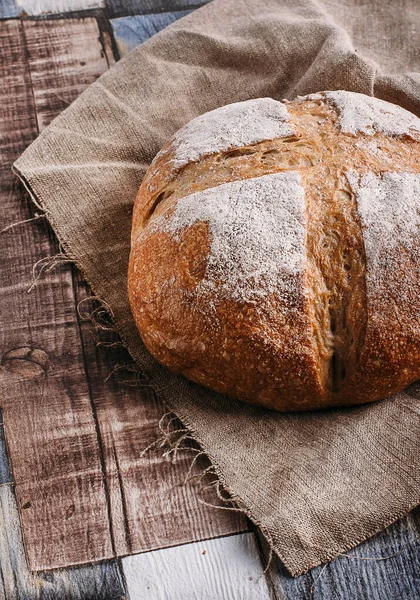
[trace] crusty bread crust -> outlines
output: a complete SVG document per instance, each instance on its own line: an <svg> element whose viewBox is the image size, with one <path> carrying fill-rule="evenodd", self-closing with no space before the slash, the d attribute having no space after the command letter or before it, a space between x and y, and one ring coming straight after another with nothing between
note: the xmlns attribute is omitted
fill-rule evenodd
<svg viewBox="0 0 420 600"><path fill-rule="evenodd" d="M351 181L369 174L381 180L387 172L420 174L420 144L415 133L392 135L387 131L348 133L339 125L340 111L325 95L321 94L287 103L293 135L218 151L177 167L176 146L172 139L156 157L148 171L137 196L133 214L132 247L129 266L129 297L134 317L143 341L154 356L170 369L212 389L247 402L282 411L297 411L370 402L389 396L420 377L420 301L415 292L420 290L420 256L401 239L401 258L393 265L393 273L378 278L384 290L382 294L375 294L371 270L373 263L366 253L363 215L358 204L359 186ZM304 226L305 230L304 265L294 280L294 294L286 303L276 292L264 293L259 302L219 296L208 288L206 293L196 292L205 278L211 252L212 235L209 223L199 220L173 235L162 225L175 214L180 199L195 194L194 200L200 203L200 192L230 183L290 171L299 173L305 196ZM379 263L374 266L389 274L389 265ZM420 197L412 201L420 208ZM395 289L398 275L400 290Z"/></svg>

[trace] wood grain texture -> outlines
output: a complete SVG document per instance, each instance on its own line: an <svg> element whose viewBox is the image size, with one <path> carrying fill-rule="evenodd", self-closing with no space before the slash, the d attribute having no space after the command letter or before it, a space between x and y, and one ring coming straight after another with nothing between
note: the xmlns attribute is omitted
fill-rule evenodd
<svg viewBox="0 0 420 600"><path fill-rule="evenodd" d="M299 577L292 578L277 558L273 558L269 573L274 588L279 597L283 596L289 600L352 600L356 599L383 600L420 600L420 507L409 514L372 538L364 542L344 555L322 567L318 567ZM265 542L261 539L267 557L268 553Z"/></svg>
<svg viewBox="0 0 420 600"><path fill-rule="evenodd" d="M160 434L157 424L165 410L148 388L121 387L113 378L105 380L116 365L131 362L128 353L120 348L96 347L90 323L79 322L82 339L82 357L86 367L89 393L92 400L89 415L94 417L100 436L100 442L97 446L105 476L105 493L108 505L113 551L118 555L148 550L244 530L248 527L247 520L236 512L220 511L205 506L199 502L197 494L199 488L198 477L183 485L194 454L184 454L175 465L160 455L152 454L142 457L142 450ZM27 42L29 71L33 85L35 108L39 126L44 127L62 108L60 97L71 101L90 80L94 80L107 64L101 53L96 22L92 19L24 22L24 29ZM69 295L65 298L70 310L90 296L90 291L77 273L69 286ZM59 519L60 515L51 510L43 510L45 504L33 501L25 513L34 510L40 523L49 517ZM84 471L76 485L83 486L86 481L95 490L100 483L95 474ZM198 461L192 475L200 473L209 464L204 459ZM78 523L78 535L91 524L91 516ZM214 493L206 496L206 500L215 504L220 503ZM94 309L87 304L83 304L83 312ZM75 432L84 444L83 431ZM73 504L67 508L71 516ZM89 510L96 510L93 504Z"/></svg>
<svg viewBox="0 0 420 600"><path fill-rule="evenodd" d="M26 14L32 16L36 16L51 13L62 13L79 10L95 8L103 6L104 2L103 0L15 0L17 6Z"/></svg>
<svg viewBox="0 0 420 600"><path fill-rule="evenodd" d="M112 18L134 15L142 15L152 13L166 12L169 13L174 11L189 10L197 8L206 4L208 0L105 0L109 15Z"/></svg>
<svg viewBox="0 0 420 600"><path fill-rule="evenodd" d="M182 546L123 558L122 563L130 600L211 600L271 600L272 598L264 573L256 540L252 532L203 542L199 542Z"/></svg>
<svg viewBox="0 0 420 600"><path fill-rule="evenodd" d="M40 259L56 253L58 249L45 222L23 224L0 234L0 301L2 308L0 319L0 383L5 433L9 451L30 565L33 570L96 560L113 555L96 429L92 413L83 360L75 308L71 267L49 272L29 294L32 278L32 266ZM19 21L5 21L0 28L1 63L0 72L1 135L0 202L2 207L0 228L33 216L33 208L28 198L10 172L10 165L37 134L35 111L26 54L23 26Z"/></svg>
<svg viewBox="0 0 420 600"><path fill-rule="evenodd" d="M99 77L108 67L108 62L104 53L97 22L93 17L82 19L69 19L24 21L23 24L27 47L29 65L39 131L43 130L51 121L55 117L71 103L85 88Z"/></svg>
<svg viewBox="0 0 420 600"><path fill-rule="evenodd" d="M9 486L0 487L0 599L6 600L122 600L126 597L119 562L105 562L77 568L50 572L33 574L29 571L25 554L19 517L13 487Z"/></svg>
<svg viewBox="0 0 420 600"><path fill-rule="evenodd" d="M123 17L111 20L114 36L117 43L119 53L121 57L149 38L180 18L192 12L190 9L181 11L142 15Z"/></svg>

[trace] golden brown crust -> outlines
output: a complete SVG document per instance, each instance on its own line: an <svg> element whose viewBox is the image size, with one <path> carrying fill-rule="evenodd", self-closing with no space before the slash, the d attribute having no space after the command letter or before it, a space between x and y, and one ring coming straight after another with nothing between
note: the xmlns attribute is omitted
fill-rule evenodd
<svg viewBox="0 0 420 600"><path fill-rule="evenodd" d="M322 99L298 100L287 104L296 135L211 154L177 169L173 168L174 150L169 142L150 167L139 191L134 210L129 277L129 295L134 317L143 340L152 354L170 369L215 390L252 403L283 411L312 409L369 402L388 396L420 377L420 338L410 325L410 316L396 313L386 322L376 316L384 307L373 305L366 296L366 258L362 231L355 194L348 182L347 173L420 172L420 144L409 137L394 137L378 132L373 136L344 134L337 125L337 110ZM169 215L182 197L229 182L253 178L283 171L299 171L305 191L306 215L306 266L299 279L300 294L286 310L274 293L257 305L225 298L218 300L195 293L205 275L211 241L208 223L198 222L178 234L177 238L150 225L164 213ZM409 273L410 265L407 261L400 266ZM376 150L372 151L373 138Z"/></svg>

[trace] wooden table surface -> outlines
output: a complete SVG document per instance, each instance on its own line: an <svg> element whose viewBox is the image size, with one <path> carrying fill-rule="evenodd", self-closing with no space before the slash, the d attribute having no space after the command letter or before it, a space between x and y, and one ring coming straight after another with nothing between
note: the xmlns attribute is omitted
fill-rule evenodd
<svg viewBox="0 0 420 600"><path fill-rule="evenodd" d="M200 476L209 464L201 456L190 469L195 447L172 460L160 449L143 454L143 450L160 435L159 422L165 410L151 391L133 373L131 359L110 327L108 319L76 268L64 259L51 228L10 171L11 164L43 128L116 60L165 26L203 4L198 0L0 0L0 199L1 203L0 242L0 380L2 419L0 426L0 599L65 599L196 600L337 599L413 600L420 597L420 513L418 509L347 554L293 580L275 557L265 573L269 553L257 529L239 513L207 506L220 503L212 489L203 491L209 480ZM161 422L162 429L182 427L168 416Z"/></svg>

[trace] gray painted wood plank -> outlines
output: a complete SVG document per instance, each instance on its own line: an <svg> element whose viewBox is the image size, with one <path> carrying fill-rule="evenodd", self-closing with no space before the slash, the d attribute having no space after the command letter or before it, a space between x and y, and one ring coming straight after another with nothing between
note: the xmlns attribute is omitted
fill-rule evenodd
<svg viewBox="0 0 420 600"><path fill-rule="evenodd" d="M169 12L195 9L205 4L210 0L105 0L109 15L113 18L131 15L142 15L150 13Z"/></svg>
<svg viewBox="0 0 420 600"><path fill-rule="evenodd" d="M0 18L12 18L17 16L21 13L21 9L17 6L14 0L0 0Z"/></svg>
<svg viewBox="0 0 420 600"><path fill-rule="evenodd" d="M118 47L119 53L121 57L149 38L180 18L192 12L191 10L182 10L182 11L158 13L143 15L130 16L112 19L111 22L115 39Z"/></svg>
<svg viewBox="0 0 420 600"><path fill-rule="evenodd" d="M81 10L86 10L96 8L100 8L104 6L104 0L0 0L0 19L6 19L21 16L38 16L50 14L61 14Z"/></svg>
<svg viewBox="0 0 420 600"><path fill-rule="evenodd" d="M48 14L64 13L79 10L83 10L101 7L104 5L104 0L15 0L16 5L20 11L19 14L25 14L31 16L38 16Z"/></svg>
<svg viewBox="0 0 420 600"><path fill-rule="evenodd" d="M278 559L274 556L269 573L277 594L291 600L420 600L420 506L412 512L389 527L342 556L324 566L315 568L308 573L296 578L291 577ZM268 556L266 546L264 556Z"/></svg>
<svg viewBox="0 0 420 600"><path fill-rule="evenodd" d="M13 486L0 486L0 598L6 600L122 600L126 597L119 563L111 561L71 569L42 572L34 574L29 571L23 543L20 521Z"/></svg>

